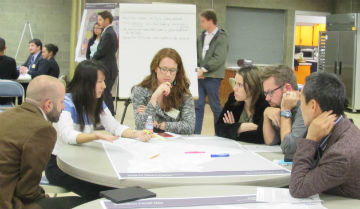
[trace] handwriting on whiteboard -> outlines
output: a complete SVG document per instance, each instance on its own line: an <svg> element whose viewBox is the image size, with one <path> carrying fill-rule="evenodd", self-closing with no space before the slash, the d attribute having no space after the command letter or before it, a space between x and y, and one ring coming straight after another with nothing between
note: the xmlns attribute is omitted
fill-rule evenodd
<svg viewBox="0 0 360 209"><path fill-rule="evenodd" d="M147 41L156 40L188 40L191 36L191 31L189 26L184 19L191 18L190 14L189 17L183 16L164 14L127 14L125 15L120 15L120 31L120 35L123 40L149 40Z"/></svg>

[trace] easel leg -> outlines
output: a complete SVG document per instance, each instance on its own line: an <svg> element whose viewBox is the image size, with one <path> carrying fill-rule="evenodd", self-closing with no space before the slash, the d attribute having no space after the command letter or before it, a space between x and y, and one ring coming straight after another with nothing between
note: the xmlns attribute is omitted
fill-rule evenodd
<svg viewBox="0 0 360 209"><path fill-rule="evenodd" d="M129 98L125 100L125 105L124 103L125 106L124 111L122 115L121 122L119 123L123 124L127 110L128 107L131 102L131 99Z"/></svg>
<svg viewBox="0 0 360 209"><path fill-rule="evenodd" d="M15 56L14 60L15 58L15 61L17 57L19 52L20 46L22 42L25 32L27 26L28 26L30 34L31 39L33 39L33 35L30 23L29 21L26 21L24 25L24 26L20 40L20 41L17 48Z"/></svg>

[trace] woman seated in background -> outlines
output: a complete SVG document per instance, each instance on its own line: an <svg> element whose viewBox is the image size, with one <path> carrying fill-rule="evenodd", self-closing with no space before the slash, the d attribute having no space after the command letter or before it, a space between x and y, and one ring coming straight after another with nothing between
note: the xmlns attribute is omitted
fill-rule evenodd
<svg viewBox="0 0 360 209"><path fill-rule="evenodd" d="M73 78L67 88L67 93L64 100L65 108L61 114L58 123L53 125L57 131L57 141L45 171L46 176L51 184L61 186L76 193L81 196L89 200L99 198L99 192L109 188L84 181L73 177L60 170L56 162L56 156L65 148L63 144L80 144L99 139L112 142L120 137L132 138L136 138L142 141L147 141L151 138L151 134L143 131L138 131L132 130L116 121L103 101L103 92L106 87L103 69L91 61L82 61L77 67ZM111 133L112 135L99 132L93 132L95 124L100 124L104 127L106 131Z"/></svg>
<svg viewBox="0 0 360 209"><path fill-rule="evenodd" d="M47 75L52 76L56 78L58 78L60 73L59 67L55 59L55 55L56 55L58 51L58 47L56 45L52 44L46 44L42 49L42 59L39 60L38 66L35 71L21 71L22 74L28 74L33 78L40 75Z"/></svg>
<svg viewBox="0 0 360 209"><path fill-rule="evenodd" d="M97 47L99 43L101 36L103 30L99 24L99 23L96 22L94 25L93 30L93 34L91 38L89 39L87 47L86 55L86 59L92 59L93 56L97 50Z"/></svg>
<svg viewBox="0 0 360 209"><path fill-rule="evenodd" d="M132 99L134 111L136 129L144 129L148 116L152 116L154 124L154 129L158 129L160 132L163 131L187 135L193 134L195 126L195 111L192 96L189 90L189 81L185 72L181 57L174 49L168 48L164 48L157 52L152 61L150 67L150 74L139 84L132 89Z"/></svg>
<svg viewBox="0 0 360 209"><path fill-rule="evenodd" d="M264 143L262 127L263 121L263 113L265 108L269 106L264 97L261 79L260 78L260 72L258 68L253 66L247 66L241 68L236 74L233 84L234 91L230 94L220 117L215 126L216 135L240 141L262 144Z"/></svg>
<svg viewBox="0 0 360 209"><path fill-rule="evenodd" d="M58 78L60 72L58 64L55 59L55 55L56 55L58 51L58 47L56 45L52 44L47 44L43 47L42 51L42 55L43 59L48 60L48 64L49 64L48 70L46 74L54 77Z"/></svg>

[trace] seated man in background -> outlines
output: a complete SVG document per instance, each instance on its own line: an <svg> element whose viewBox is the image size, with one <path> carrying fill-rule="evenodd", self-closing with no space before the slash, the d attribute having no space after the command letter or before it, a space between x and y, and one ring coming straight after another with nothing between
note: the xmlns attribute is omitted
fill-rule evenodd
<svg viewBox="0 0 360 209"><path fill-rule="evenodd" d="M42 53L41 55L42 47L42 42L38 39L34 39L29 41L29 50L30 54L27 60L20 68L20 72L21 74L25 74L29 72L30 71L36 71L38 67L38 63L42 60Z"/></svg>
<svg viewBox="0 0 360 209"><path fill-rule="evenodd" d="M301 94L301 109L305 124L309 127L306 137L298 139L298 147L294 159L292 170L290 185L290 194L295 197L307 197L322 192L360 199L360 131L349 119L345 118L344 114L345 88L343 83L333 74L322 72L312 74L306 78L306 83Z"/></svg>
<svg viewBox="0 0 360 209"><path fill-rule="evenodd" d="M0 79L11 79L9 80L17 79L19 75L19 71L16 68L16 63L14 59L5 55L5 51L7 47L6 48L6 43L4 39L0 37ZM12 101L12 98L0 98L0 104L4 104L8 103Z"/></svg>
<svg viewBox="0 0 360 209"><path fill-rule="evenodd" d="M292 69L286 66L278 66L274 67L269 67L265 69L262 76L265 99L268 101L271 107L266 108L264 112L263 133L265 143L271 145L280 144L283 152L285 155L285 160L292 160L294 154L296 150L297 139L304 136L307 129L302 118L300 107L299 94L295 75Z"/></svg>
<svg viewBox="0 0 360 209"><path fill-rule="evenodd" d="M14 59L5 55L5 50L7 49L5 40L4 39L0 37L0 79L17 79L19 75L19 71L17 71L16 67L16 63Z"/></svg>
<svg viewBox="0 0 360 209"><path fill-rule="evenodd" d="M27 100L22 105L4 112L0 114L0 196L0 208L71 208L76 206L85 202L82 198L74 197L47 198L43 189L39 184L44 170L56 141L56 132L51 123L58 121L61 112L64 108L65 89L62 83L58 79L47 76L40 76L31 81L27 89Z"/></svg>

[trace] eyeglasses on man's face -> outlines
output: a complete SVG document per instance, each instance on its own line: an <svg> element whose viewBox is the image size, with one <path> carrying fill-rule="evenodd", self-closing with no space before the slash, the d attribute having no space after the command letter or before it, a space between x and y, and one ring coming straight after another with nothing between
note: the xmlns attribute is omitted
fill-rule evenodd
<svg viewBox="0 0 360 209"><path fill-rule="evenodd" d="M275 92L279 89L280 89L285 85L282 85L278 87L272 90L271 90L264 92L265 99L268 95L269 96L272 97Z"/></svg>

